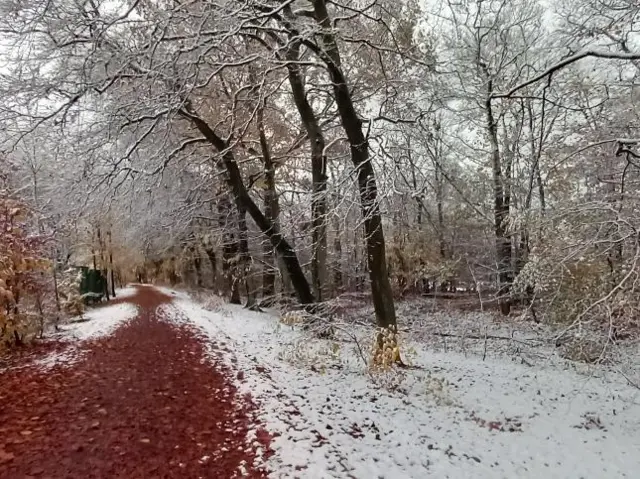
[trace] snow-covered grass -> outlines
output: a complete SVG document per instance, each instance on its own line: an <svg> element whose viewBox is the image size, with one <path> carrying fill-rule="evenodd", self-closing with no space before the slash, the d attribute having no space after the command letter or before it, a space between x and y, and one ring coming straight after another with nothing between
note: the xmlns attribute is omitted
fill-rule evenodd
<svg viewBox="0 0 640 479"><path fill-rule="evenodd" d="M505 317L493 311L461 311L443 301L429 298L415 298L396 302L399 330L432 351L454 352L486 358L497 358L516 361L526 365L550 366L573 370L588 375L601 375L611 373L622 374L635 384L640 384L640 341L636 339L621 341L611 341L607 331L595 331L586 327L570 334L577 343L565 342L558 348L555 341L559 333L565 330L566 325L553 325L537 323L525 315ZM345 322L356 324L371 323L375 317L372 306L362 299L355 301L348 297L334 300L340 306L347 305L342 314ZM603 360L605 367L567 359L580 355L568 354L570 344L576 344L585 348L591 344Z"/></svg>
<svg viewBox="0 0 640 479"><path fill-rule="evenodd" d="M591 478L635 477L640 469L640 391L606 370L597 376L580 374L554 362L528 365L505 356L490 356L438 350L427 341L409 341L403 348L417 368L398 372L395 376L369 378L353 343L311 339L305 332L280 324L274 315L249 312L239 307L220 305L209 312L180 292L172 304L163 307L168 316L191 323L210 339L213 357L221 346L231 350L221 356L231 367L242 372L239 386L259 403L267 430L276 435L273 444L276 453L270 464L273 477L440 478L500 478L504 477ZM365 339L371 331L353 328L358 336ZM392 384L395 391L383 386Z"/></svg>
<svg viewBox="0 0 640 479"><path fill-rule="evenodd" d="M60 339L67 339L81 341L97 338L111 334L114 330L125 322L134 318L137 314L137 307L130 303L119 303L88 310L79 318L74 318L67 324L59 326L60 331L56 336Z"/></svg>
<svg viewBox="0 0 640 479"><path fill-rule="evenodd" d="M116 294L116 298L119 299L129 298L137 294L138 290L135 286L136 285L128 285L127 287L121 288L115 290Z"/></svg>
<svg viewBox="0 0 640 479"><path fill-rule="evenodd" d="M121 303L112 305L107 305L87 311L80 317L72 318L68 323L59 325L59 331L52 335L53 339L69 343L68 347L60 351L51 352L45 356L25 365L29 367L36 367L45 370L60 365L69 366L81 360L83 352L81 348L83 341L95 339L110 335L121 325L134 318L138 312L137 307L130 303Z"/></svg>
<svg viewBox="0 0 640 479"><path fill-rule="evenodd" d="M177 298L184 299L188 299L191 297L190 296L187 292L174 289L168 287L160 286L154 286L155 288L164 294L168 296L171 296Z"/></svg>

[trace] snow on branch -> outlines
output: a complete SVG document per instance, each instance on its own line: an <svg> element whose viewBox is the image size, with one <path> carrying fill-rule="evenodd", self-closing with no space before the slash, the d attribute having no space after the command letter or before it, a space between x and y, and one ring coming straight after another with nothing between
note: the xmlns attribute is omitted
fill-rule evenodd
<svg viewBox="0 0 640 479"><path fill-rule="evenodd" d="M616 156L619 156L623 154L627 154L635 158L640 158L640 154L632 150L631 147L634 147L640 144L640 138L633 138L627 139L621 138L616 140L617 148L616 152Z"/></svg>
<svg viewBox="0 0 640 479"><path fill-rule="evenodd" d="M491 96L492 99L501 98L508 98L524 88L552 75L556 72L582 59L589 57L608 59L627 60L640 60L640 52L616 52L592 50L586 50L570 56L554 64L541 73L526 81L515 86L510 90L504 93L496 93Z"/></svg>
<svg viewBox="0 0 640 479"><path fill-rule="evenodd" d="M619 157L621 154L628 153L632 156L637 158L638 154L631 150L630 148L640 144L640 138L611 138L605 140L589 143L579 148L568 155L559 162L562 163L583 152L596 147L613 144L615 147L614 154Z"/></svg>

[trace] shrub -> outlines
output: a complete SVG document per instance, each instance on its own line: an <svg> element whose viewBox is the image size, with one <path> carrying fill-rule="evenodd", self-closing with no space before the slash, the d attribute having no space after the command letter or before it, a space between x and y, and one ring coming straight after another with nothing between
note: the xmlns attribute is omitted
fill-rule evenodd
<svg viewBox="0 0 640 479"><path fill-rule="evenodd" d="M80 284L82 275L79 270L69 269L61 274L59 279L58 288L59 294L62 300L61 302L61 306L65 313L71 316L79 316L85 311L85 304L80 293Z"/></svg>
<svg viewBox="0 0 640 479"><path fill-rule="evenodd" d="M383 328L379 328L376 335L377 335L376 341L373 342L371 354L370 367L373 370L383 371L388 370L400 362L400 347L398 341L398 334L389 329Z"/></svg>
<svg viewBox="0 0 640 479"><path fill-rule="evenodd" d="M44 274L50 267L50 263L43 256L45 241L42 236L32 236L27 233L26 210L22 204L0 193L0 340L2 346L10 346L23 342L25 338L42 328L42 310L36 314L24 312L21 307L28 299L35 299L36 304L41 305L41 295L49 286Z"/></svg>

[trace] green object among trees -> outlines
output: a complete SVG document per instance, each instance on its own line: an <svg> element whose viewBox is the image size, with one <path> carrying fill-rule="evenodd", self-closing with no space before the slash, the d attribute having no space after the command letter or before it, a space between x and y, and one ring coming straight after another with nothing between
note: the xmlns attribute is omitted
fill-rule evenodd
<svg viewBox="0 0 640 479"><path fill-rule="evenodd" d="M86 267L81 267L81 279L79 288L81 296L86 305L87 304L101 301L105 293L107 285L106 283L106 279L100 270L92 269Z"/></svg>

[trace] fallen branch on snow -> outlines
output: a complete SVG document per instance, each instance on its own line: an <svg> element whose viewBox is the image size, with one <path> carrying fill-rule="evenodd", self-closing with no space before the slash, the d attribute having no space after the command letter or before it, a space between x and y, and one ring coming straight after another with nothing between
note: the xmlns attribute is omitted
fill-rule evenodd
<svg viewBox="0 0 640 479"><path fill-rule="evenodd" d="M545 341L541 339L519 340L511 337L496 335L483 335L465 334L463 335L452 333L433 332L432 335L442 337L453 337L463 339L469 339L482 340L489 339L502 340L506 340L516 342L528 346L532 347L536 345L531 343L534 342L542 343Z"/></svg>

